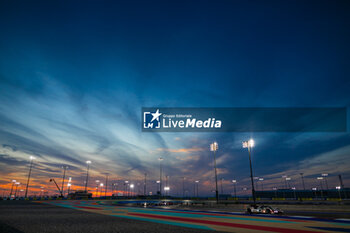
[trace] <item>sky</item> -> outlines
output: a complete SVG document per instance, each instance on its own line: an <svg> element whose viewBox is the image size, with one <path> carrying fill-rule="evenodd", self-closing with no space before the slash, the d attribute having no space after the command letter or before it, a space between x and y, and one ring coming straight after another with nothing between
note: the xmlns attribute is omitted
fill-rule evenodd
<svg viewBox="0 0 350 233"><path fill-rule="evenodd" d="M224 193L233 193L232 179L236 179L238 195L249 195L249 167L248 152L242 148L242 141L253 138L256 144L252 152L254 177L264 177L264 189L284 188L283 175L291 178L291 186L301 189L300 173L304 173L307 189L321 186L316 177L328 172L328 183L331 189L339 185L338 174L342 175L346 187L350 187L350 131L339 133L255 133L145 133L141 132L141 107L350 107L350 27L349 2L336 0L322 1L224 1L16 1L4 0L0 4L0 179L1 195L8 195L13 178L21 183L20 190L24 190L29 168L29 156L35 156L29 195L39 194L41 189L52 194L57 193L54 184L48 181L54 177L60 185L62 178L62 166L68 166L67 177L72 177L72 190L83 189L86 172L86 160L92 160L88 189L94 192L96 180L104 181L105 173L109 173L109 184L118 183L117 190L123 190L123 182L127 180L136 185L135 194L143 184L143 176L147 173L147 190L156 193L159 176L159 157L164 157L162 163L164 176L169 176L170 194L182 195L182 181L185 176L185 189L191 194L196 180L200 180L199 195L213 195L214 183L213 155L209 150L209 143L218 141L217 163L219 179L223 179Z"/></svg>

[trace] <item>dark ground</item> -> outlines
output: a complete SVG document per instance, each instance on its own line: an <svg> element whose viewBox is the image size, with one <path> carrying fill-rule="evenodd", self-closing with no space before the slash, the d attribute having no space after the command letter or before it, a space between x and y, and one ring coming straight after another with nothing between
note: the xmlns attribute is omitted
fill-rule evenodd
<svg viewBox="0 0 350 233"><path fill-rule="evenodd" d="M187 228L169 225L121 218L75 210L51 205L35 203L28 201L0 201L0 233L18 233L22 232L35 233L63 233L67 232L72 233L78 233L82 232L87 233L101 233L105 232L112 233L116 232L120 233L125 232L132 232L141 233L145 232L153 233L157 232L172 233L178 233L183 232L188 233L213 232L199 229Z"/></svg>

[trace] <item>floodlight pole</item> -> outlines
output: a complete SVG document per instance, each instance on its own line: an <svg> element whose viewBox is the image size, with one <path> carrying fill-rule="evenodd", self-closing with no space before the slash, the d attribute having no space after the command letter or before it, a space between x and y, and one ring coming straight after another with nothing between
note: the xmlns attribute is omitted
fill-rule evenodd
<svg viewBox="0 0 350 233"><path fill-rule="evenodd" d="M183 185L182 189L183 187L183 198L185 198L185 183L184 185L185 181L185 177L183 177L183 182L181 183L183 183L182 187Z"/></svg>
<svg viewBox="0 0 350 233"><path fill-rule="evenodd" d="M254 205L256 204L255 188L254 187L253 172L251 158L251 149L254 145L254 143L253 139L248 140L250 141L245 141L241 144L243 144L243 148L247 148L248 150L249 155L250 171L251 181L252 189L252 193Z"/></svg>
<svg viewBox="0 0 350 233"><path fill-rule="evenodd" d="M14 184L18 181L14 180L12 180L12 184L10 194L10 198L11 198L13 190L13 188Z"/></svg>
<svg viewBox="0 0 350 233"><path fill-rule="evenodd" d="M27 183L26 185L25 198L27 198L28 188L31 174L33 163L34 157L31 156L30 159L30 167L28 175Z"/></svg>
<svg viewBox="0 0 350 233"><path fill-rule="evenodd" d="M211 144L211 150L213 151L214 155L214 165L215 177L216 191L215 189L216 195L216 202L218 205L219 201L218 186L217 176L217 172L216 157L216 151L218 148L218 144L215 142Z"/></svg>
<svg viewBox="0 0 350 233"><path fill-rule="evenodd" d="M252 193L254 205L256 204L255 190L254 186L253 175L252 167L251 156L251 148L252 147L248 146L249 157L250 167L251 182L252 188Z"/></svg>
<svg viewBox="0 0 350 233"><path fill-rule="evenodd" d="M92 161L86 161L87 165L87 172L85 186L85 193L87 193L88 178L89 174L89 169L91 162Z"/></svg>
<svg viewBox="0 0 350 233"><path fill-rule="evenodd" d="M63 166L64 170L62 182L61 188L61 192L62 198L64 195L64 190L63 192L64 188L64 185L65 177L67 166Z"/></svg>
<svg viewBox="0 0 350 233"><path fill-rule="evenodd" d="M300 173L302 180L303 188L305 191L305 186L303 173Z"/></svg>
<svg viewBox="0 0 350 233"><path fill-rule="evenodd" d="M162 197L162 162L163 158L161 157L159 158L160 164L160 177L159 182L160 180L159 185L159 196Z"/></svg>
<svg viewBox="0 0 350 233"><path fill-rule="evenodd" d="M105 198L107 198L108 184L108 177L109 173L103 173L106 175L105 186Z"/></svg>
<svg viewBox="0 0 350 233"><path fill-rule="evenodd" d="M147 173L145 173L144 176L144 196L146 196L146 181Z"/></svg>

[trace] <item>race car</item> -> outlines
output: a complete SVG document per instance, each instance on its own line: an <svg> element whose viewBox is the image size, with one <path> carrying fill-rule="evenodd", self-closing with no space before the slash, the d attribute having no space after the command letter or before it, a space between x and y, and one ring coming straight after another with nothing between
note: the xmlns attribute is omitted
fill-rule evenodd
<svg viewBox="0 0 350 233"><path fill-rule="evenodd" d="M266 206L264 205L260 206L254 205L252 205L247 208L247 213L252 214L283 214L283 211L277 208L274 208L270 206Z"/></svg>

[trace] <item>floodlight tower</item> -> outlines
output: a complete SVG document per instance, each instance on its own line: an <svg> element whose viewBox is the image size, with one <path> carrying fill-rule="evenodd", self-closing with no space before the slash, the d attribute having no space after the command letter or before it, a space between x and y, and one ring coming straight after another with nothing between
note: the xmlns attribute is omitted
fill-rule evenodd
<svg viewBox="0 0 350 233"><path fill-rule="evenodd" d="M159 182L160 180L159 185L159 194L161 198L162 194L162 162L163 158L161 157L157 160L159 160L160 166L160 177Z"/></svg>
<svg viewBox="0 0 350 233"><path fill-rule="evenodd" d="M248 150L249 155L250 169L251 182L252 188L252 193L254 205L256 204L256 200L254 184L253 177L252 165L251 158L251 148L254 147L254 143L255 144L253 139L248 140L250 141L243 141L242 144L243 148L247 148Z"/></svg>
<svg viewBox="0 0 350 233"><path fill-rule="evenodd" d="M87 167L87 172L85 186L85 194L87 191L88 180L89 174L89 169L91 162L92 161L86 161Z"/></svg>
<svg viewBox="0 0 350 233"><path fill-rule="evenodd" d="M64 185L65 179L66 171L68 167L69 166L63 166L62 168L64 169L62 181L61 190L62 196L64 196Z"/></svg>
<svg viewBox="0 0 350 233"><path fill-rule="evenodd" d="M214 165L215 177L216 191L215 189L216 195L216 201L218 205L219 199L218 190L217 175L216 157L216 152L218 149L218 144L219 143L215 142L211 144L210 145L210 150L213 151L214 155Z"/></svg>
<svg viewBox="0 0 350 233"><path fill-rule="evenodd" d="M25 198L27 198L28 189L30 180L31 173L33 164L33 160L36 158L34 156L30 156L30 167L28 175L27 183L26 185Z"/></svg>

